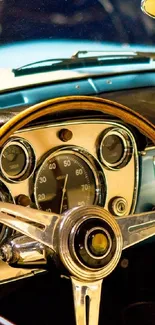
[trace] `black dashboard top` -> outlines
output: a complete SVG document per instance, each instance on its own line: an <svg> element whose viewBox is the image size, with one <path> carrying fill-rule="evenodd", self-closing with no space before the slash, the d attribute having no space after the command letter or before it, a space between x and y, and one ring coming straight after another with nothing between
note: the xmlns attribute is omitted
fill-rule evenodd
<svg viewBox="0 0 155 325"><path fill-rule="evenodd" d="M155 88L153 87L147 87L149 88L127 89L125 90L108 92L100 93L99 97L105 98L122 104L130 108L139 113L145 117L151 122L155 124L154 104L155 100ZM0 110L0 125L2 125L7 122L10 118L17 114L21 111L29 107L30 105L19 105L17 106L8 108ZM54 118L57 120L61 117L63 118L63 116L55 116ZM84 116L88 114L90 117L89 113L84 112ZM76 115L75 112L74 110L74 115Z"/></svg>

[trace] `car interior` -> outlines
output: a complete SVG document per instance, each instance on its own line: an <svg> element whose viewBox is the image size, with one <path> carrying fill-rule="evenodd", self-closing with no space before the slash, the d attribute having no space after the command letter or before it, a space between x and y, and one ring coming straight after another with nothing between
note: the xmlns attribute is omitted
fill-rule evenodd
<svg viewBox="0 0 155 325"><path fill-rule="evenodd" d="M155 34L155 0L98 0L60 1L1 0L0 5L0 252L0 325L49 325L53 324L82 325L155 325L155 260L154 256L155 240L155 52L154 44Z"/></svg>

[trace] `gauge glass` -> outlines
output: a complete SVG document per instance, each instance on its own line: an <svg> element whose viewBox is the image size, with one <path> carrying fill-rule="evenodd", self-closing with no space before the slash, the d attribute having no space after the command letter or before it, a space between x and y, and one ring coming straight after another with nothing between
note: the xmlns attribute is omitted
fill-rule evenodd
<svg viewBox="0 0 155 325"><path fill-rule="evenodd" d="M108 135L103 139L102 144L102 149L101 147L102 152L102 158L110 164L115 164L121 160L124 154L124 145L123 141L120 136L113 134L109 135Z"/></svg>
<svg viewBox="0 0 155 325"><path fill-rule="evenodd" d="M2 152L1 157L1 167L2 171L7 177L14 178L19 177L24 172L26 167L27 167L27 160L25 148L20 144L12 144L14 143L10 144L6 147L4 149Z"/></svg>
<svg viewBox="0 0 155 325"><path fill-rule="evenodd" d="M38 171L36 178L35 187L34 193L37 207L42 210L55 212L56 213L61 213L76 206L80 206L89 205L95 204L96 198L97 182L97 178L96 173L93 166L90 164L89 160L79 153L72 151L60 151L56 153L49 156L43 163Z"/></svg>

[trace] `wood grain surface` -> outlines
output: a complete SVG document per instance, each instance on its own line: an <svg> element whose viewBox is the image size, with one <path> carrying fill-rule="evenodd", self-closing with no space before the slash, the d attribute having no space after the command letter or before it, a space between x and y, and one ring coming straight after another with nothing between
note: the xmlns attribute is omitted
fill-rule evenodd
<svg viewBox="0 0 155 325"><path fill-rule="evenodd" d="M149 138L155 143L155 126L149 121L138 113L123 105L114 102L109 100L96 97L84 96L71 96L67 97L62 97L45 101L30 107L21 112L15 116L6 123L0 128L0 146L2 146L8 138L10 136L16 131L21 128L25 126L30 122L49 114L56 113L66 112L66 117L68 112L74 110L79 110L79 114L81 110L90 111L101 112L104 114L108 114L113 117L116 117L131 125L135 127L143 134Z"/></svg>

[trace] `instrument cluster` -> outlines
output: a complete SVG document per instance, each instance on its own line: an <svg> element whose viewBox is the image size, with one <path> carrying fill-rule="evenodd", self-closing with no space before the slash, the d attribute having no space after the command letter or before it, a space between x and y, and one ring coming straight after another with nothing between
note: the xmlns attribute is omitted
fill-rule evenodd
<svg viewBox="0 0 155 325"><path fill-rule="evenodd" d="M104 207L117 217L127 215L133 211L136 203L138 175L138 157L136 143L132 133L124 126L118 123L99 120L93 121L91 120L71 121L66 124L61 123L50 125L44 125L37 127L33 127L16 132L5 144L2 149L0 155L0 180L1 184L0 199L8 202L13 201L17 204L34 207L42 210L55 212L60 214L76 206L99 205Z"/></svg>

